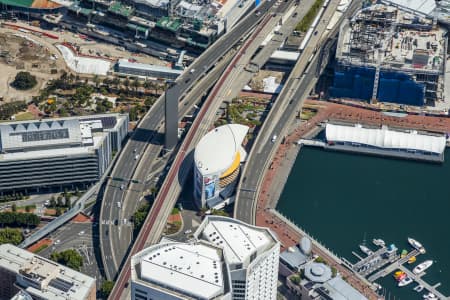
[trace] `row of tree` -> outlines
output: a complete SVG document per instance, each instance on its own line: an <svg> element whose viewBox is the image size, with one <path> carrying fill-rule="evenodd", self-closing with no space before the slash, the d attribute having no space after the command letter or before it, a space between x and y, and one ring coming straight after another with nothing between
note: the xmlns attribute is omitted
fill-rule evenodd
<svg viewBox="0 0 450 300"><path fill-rule="evenodd" d="M3 228L6 225L10 227L18 227L29 226L33 227L37 226L40 222L40 218L36 215L31 213L27 213L7 212L1 212L0 215L0 224Z"/></svg>

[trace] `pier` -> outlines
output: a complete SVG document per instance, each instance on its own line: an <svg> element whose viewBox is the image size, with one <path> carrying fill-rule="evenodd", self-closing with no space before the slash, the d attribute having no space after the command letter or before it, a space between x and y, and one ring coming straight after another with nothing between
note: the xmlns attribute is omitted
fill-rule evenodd
<svg viewBox="0 0 450 300"><path fill-rule="evenodd" d="M398 260L398 256L395 251L391 251L385 247L381 247L376 251L372 254L360 260L355 264L352 265L352 269L357 272L363 276L366 276L374 272L384 266L397 260Z"/></svg>
<svg viewBox="0 0 450 300"><path fill-rule="evenodd" d="M437 289L441 284L440 282L433 285L431 285L421 278L427 273L415 274L404 265L410 258L419 256L421 253L415 249L409 252L405 257L400 257L397 253L397 249L396 248L389 250L386 246L381 247L372 254L364 258L354 252L352 252L355 256L359 258L358 262L354 264L347 262L347 266L351 268L353 271L358 273L372 283L382 277L385 277L391 274L397 270L400 270L406 273L416 284L424 287L424 289L436 295L438 299L445 300L450 300L450 298L440 293Z"/></svg>

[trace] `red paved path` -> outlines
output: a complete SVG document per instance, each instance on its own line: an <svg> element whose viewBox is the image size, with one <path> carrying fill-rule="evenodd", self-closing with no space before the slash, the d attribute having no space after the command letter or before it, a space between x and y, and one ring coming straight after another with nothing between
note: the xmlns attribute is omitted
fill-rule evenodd
<svg viewBox="0 0 450 300"><path fill-rule="evenodd" d="M268 210L269 205L269 201L274 201L271 198L271 189L278 188L272 186L273 180L277 175L281 164L292 163L285 160L288 155L288 151L298 151L294 145L299 139L314 128L319 123L325 120L330 120L343 121L374 125L387 125L393 127L399 127L411 129L426 130L445 133L450 132L450 118L409 115L405 117L399 117L387 116L382 113L338 104L312 100L307 100L305 104L306 107L313 105L319 109L317 114L307 122L305 122L286 137L285 143L280 145L275 155L270 169L266 172L258 199L257 208L256 224L260 226L268 226L277 234L282 244L282 250L298 243L301 237L294 229L285 224ZM330 264L335 266L347 281L370 299L378 299L377 295L369 288L362 283L356 278L344 267L332 263ZM319 249L314 249L317 253L325 258L327 257L326 253L320 253ZM331 258L326 259L331 263Z"/></svg>

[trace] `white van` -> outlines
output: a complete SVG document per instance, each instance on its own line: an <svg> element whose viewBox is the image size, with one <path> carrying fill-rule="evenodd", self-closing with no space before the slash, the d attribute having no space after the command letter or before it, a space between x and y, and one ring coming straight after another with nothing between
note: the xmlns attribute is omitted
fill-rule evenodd
<svg viewBox="0 0 450 300"><path fill-rule="evenodd" d="M120 208L121 208L121 202L117 202L117 207Z"/></svg>
<svg viewBox="0 0 450 300"><path fill-rule="evenodd" d="M274 135L272 138L271 142L272 141L273 144L276 140L277 138L277 135Z"/></svg>

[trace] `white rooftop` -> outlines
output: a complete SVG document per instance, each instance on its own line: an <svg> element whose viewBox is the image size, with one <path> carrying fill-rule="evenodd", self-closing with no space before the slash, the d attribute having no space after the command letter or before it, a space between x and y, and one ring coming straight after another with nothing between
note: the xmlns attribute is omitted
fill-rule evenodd
<svg viewBox="0 0 450 300"><path fill-rule="evenodd" d="M441 154L445 150L446 144L446 138L443 136L436 136L421 134L414 131L408 132L393 131L385 127L380 129L374 128L365 128L358 124L354 126L337 125L328 123L326 126L326 137L328 141L343 142L349 142L373 146L381 148L393 149L416 150Z"/></svg>
<svg viewBox="0 0 450 300"><path fill-rule="evenodd" d="M25 290L30 294L40 296L46 299L86 299L90 293L95 284L95 279L54 262L17 247L10 244L4 244L0 246L0 266L14 273L28 274L30 279L35 285L35 287L29 287ZM41 285L40 289L36 288Z"/></svg>
<svg viewBox="0 0 450 300"><path fill-rule="evenodd" d="M270 58L275 59L285 60L292 61L297 61L297 58L298 60L300 54L299 52L291 51L276 50L271 56Z"/></svg>
<svg viewBox="0 0 450 300"><path fill-rule="evenodd" d="M229 264L234 264L243 263L244 266L250 264L250 256L255 253L260 253L267 250L277 242L272 236L267 228L263 228L252 226L230 218L223 218L211 217L207 217L206 225L202 230L200 238L208 241L220 247L223 247L226 259Z"/></svg>
<svg viewBox="0 0 450 300"><path fill-rule="evenodd" d="M382 3L385 3L400 7L407 10L411 10L417 13L419 13L428 16L432 16L433 12L436 7L436 2L433 0L383 0Z"/></svg>
<svg viewBox="0 0 450 300"><path fill-rule="evenodd" d="M170 68L168 67L156 65L146 64L134 62L130 62L126 59L120 59L118 62L119 68L126 68L138 70L155 71L156 71L175 74L180 74L184 71Z"/></svg>
<svg viewBox="0 0 450 300"><path fill-rule="evenodd" d="M192 243L188 244L175 242L171 242L164 244L159 244L146 249L144 255L140 258L141 270L140 279L161 286L167 287L171 290L196 298L207 299L213 298L219 296L224 293L224 275L222 253L221 249L205 243Z"/></svg>
<svg viewBox="0 0 450 300"><path fill-rule="evenodd" d="M198 169L202 175L214 174L226 171L233 163L236 157L236 153L238 153L249 129L247 126L238 124L228 124L216 128L209 132L200 140L195 149L194 160Z"/></svg>

